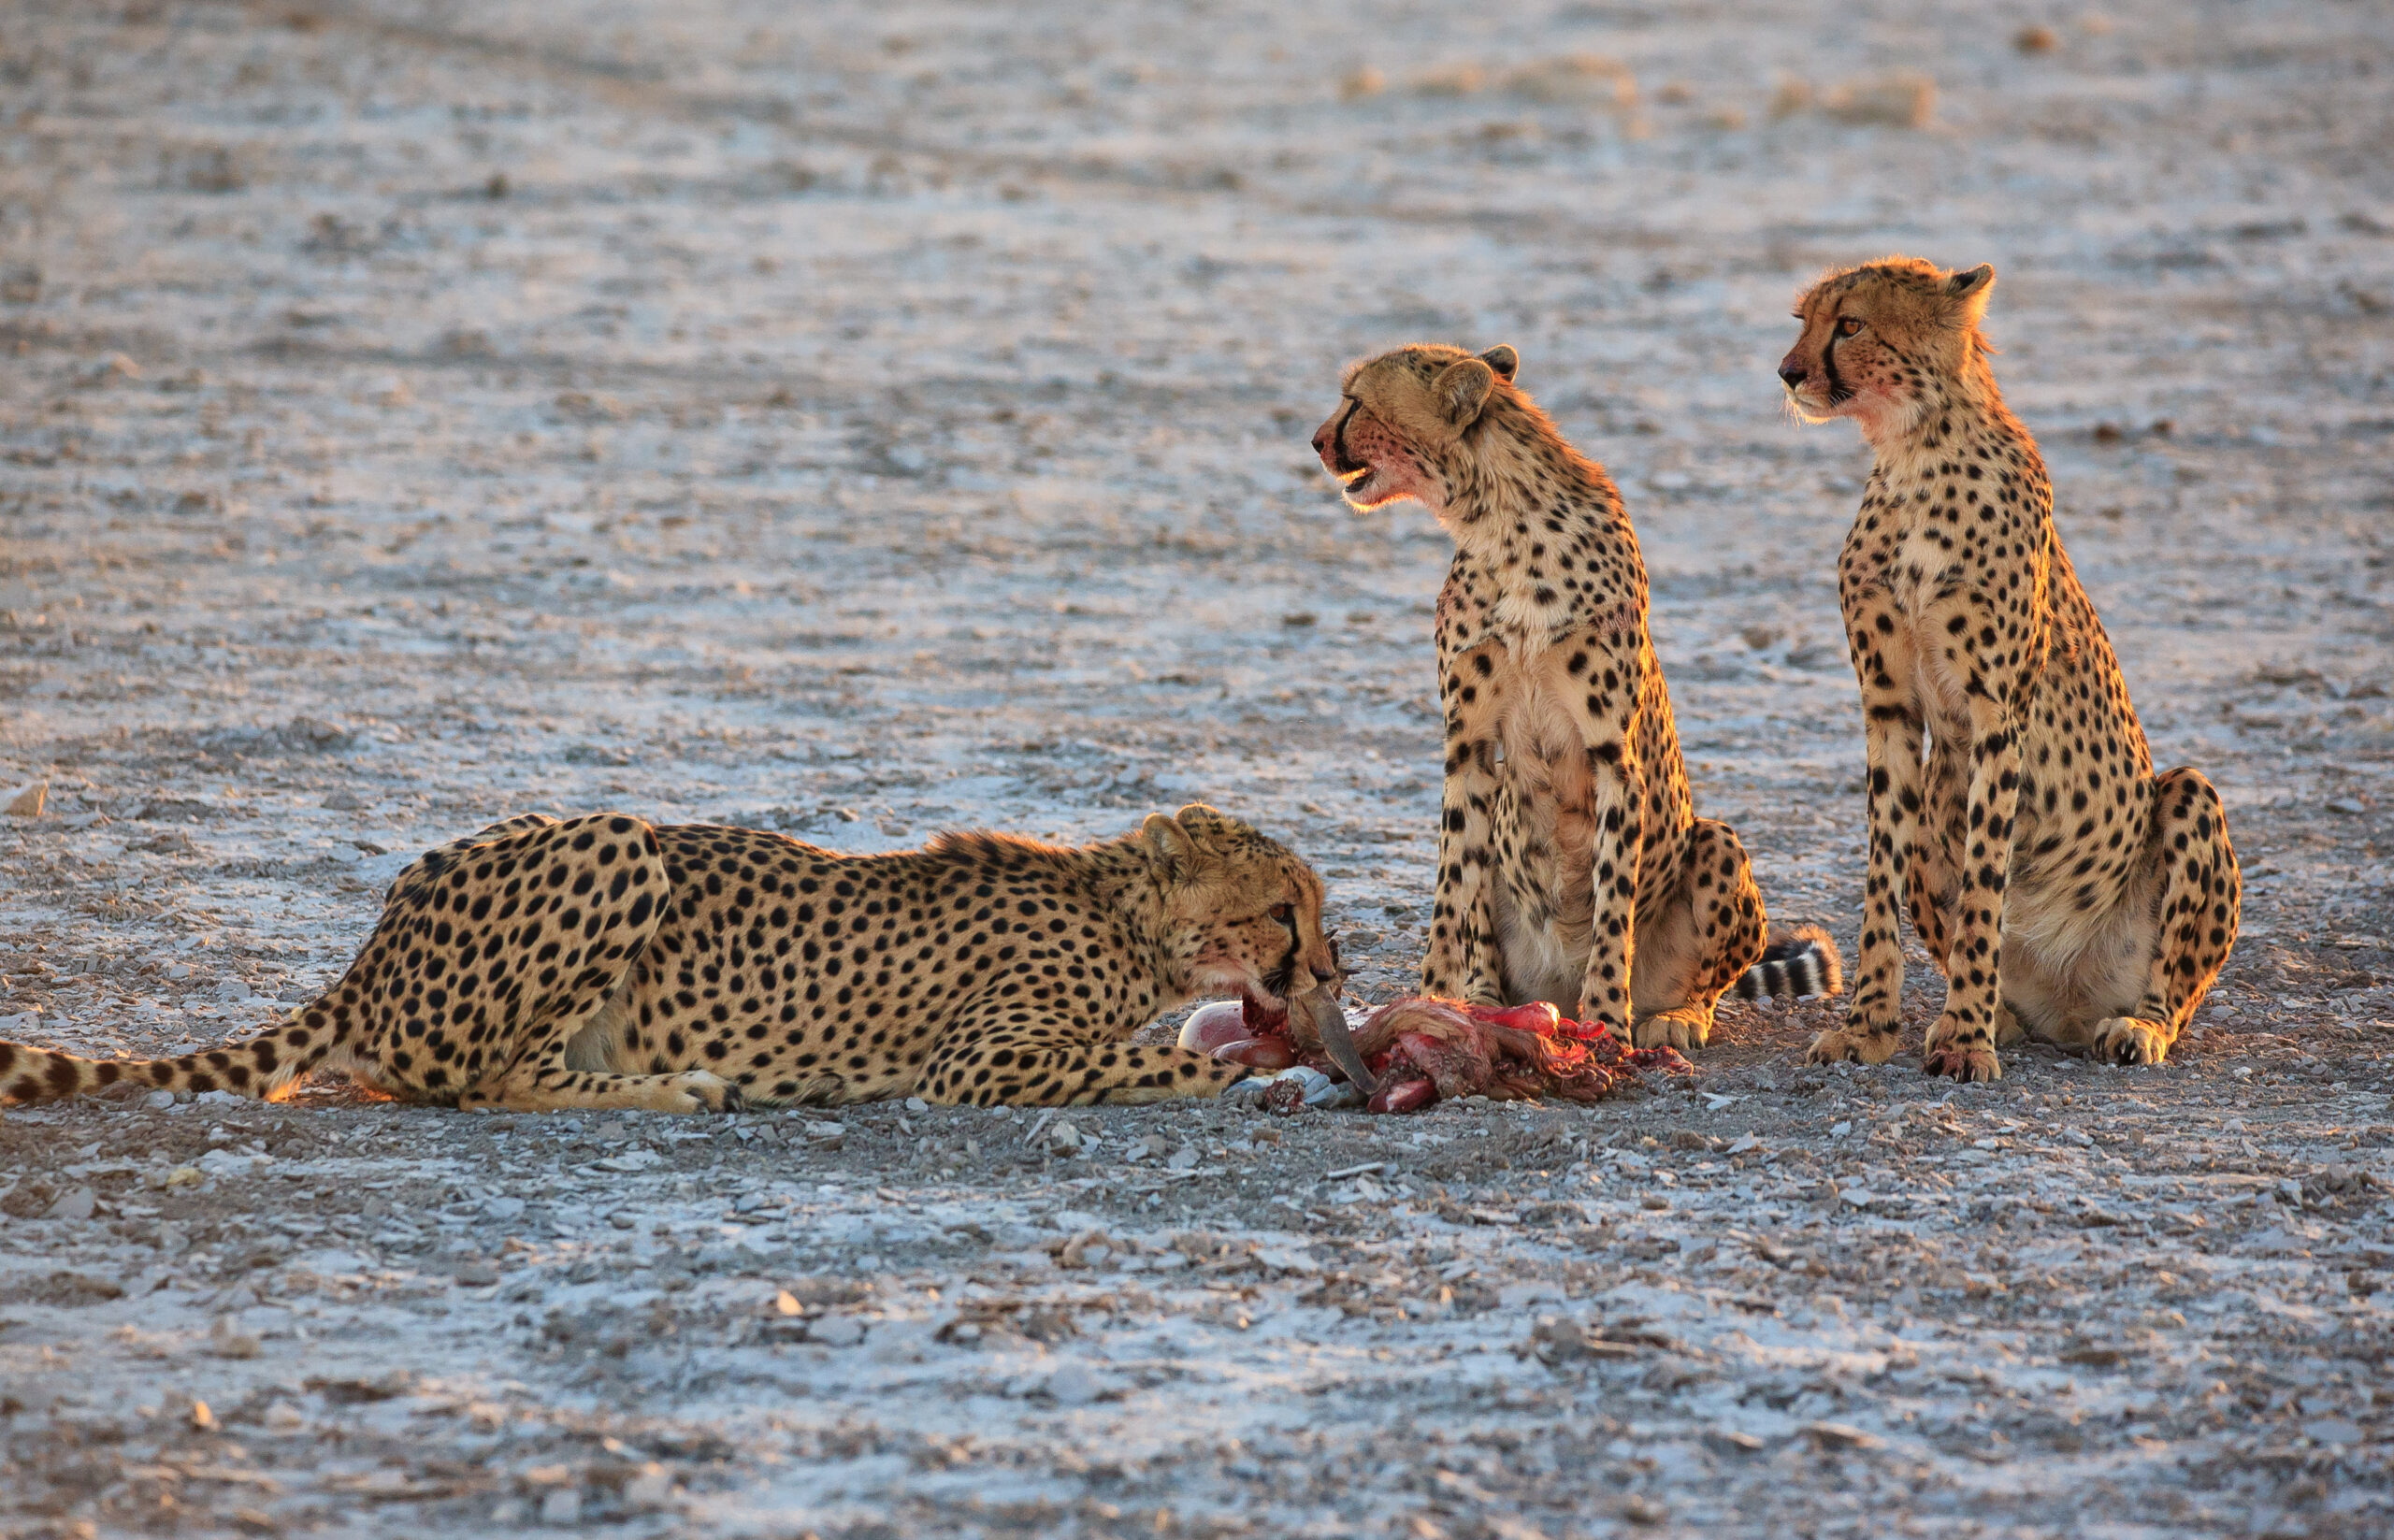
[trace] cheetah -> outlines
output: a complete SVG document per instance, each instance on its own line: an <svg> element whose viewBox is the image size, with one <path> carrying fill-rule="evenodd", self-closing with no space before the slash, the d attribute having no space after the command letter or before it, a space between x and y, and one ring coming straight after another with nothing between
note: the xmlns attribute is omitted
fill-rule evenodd
<svg viewBox="0 0 2394 1540"><path fill-rule="evenodd" d="M1445 727L1445 776L1433 918L1421 978L1425 993L1500 1007L1542 1000L1621 1031L1640 1046L1699 1047L1709 1039L1723 993L1835 993L1838 952L1824 931L1770 928L1745 850L1728 824L1695 816L1666 688L1648 630L1648 586L1639 548L1615 486L1602 468L1578 453L1517 382L1519 353L1504 345L1476 355L1451 346L1414 344L1365 361L1346 372L1338 406L1312 445L1358 513L1410 497L1426 506L1458 547L1435 608L1435 643Z"/></svg>
<svg viewBox="0 0 2394 1540"><path fill-rule="evenodd" d="M1248 1070L1188 1050L1120 1041L1164 1011L1199 995L1237 993L1268 1011L1341 973L1321 923L1322 885L1294 854L1236 819L1195 803L1112 842L1068 849L995 833L944 834L920 851L851 857L768 832L705 825L656 826L628 815L520 816L425 854L398 875L376 929L340 981L281 1025L244 1043L167 1060L97 1060L0 1043L0 1100L43 1101L119 1084L276 1097L310 1070L340 1071L394 1096L473 1109L638 1108L676 1113L794 1103L835 1105L913 1095L945 1103L1058 1105L1212 1097Z"/></svg>
<svg viewBox="0 0 2394 1540"><path fill-rule="evenodd" d="M1826 275L1797 301L1801 336L1779 368L1793 408L1808 421L1853 418L1877 458L1839 563L1840 605L1861 691L1867 738L1868 839L1860 969L1846 1024L1813 1042L1811 1059L1884 1062L1896 1049L1903 972L1897 896L1906 894L1915 933L1948 981L1944 1008L1925 1039L1925 1069L1969 1082L2000 1077L1997 1048L2027 1035L2124 1064L2159 1064L2219 973L2236 935L2242 886L2220 798L2199 770L2183 767L2157 777L2111 644L2054 528L2051 482L2031 434L2004 406L1980 327L1996 275L1989 265L1950 274L1920 259L1896 257Z"/></svg>

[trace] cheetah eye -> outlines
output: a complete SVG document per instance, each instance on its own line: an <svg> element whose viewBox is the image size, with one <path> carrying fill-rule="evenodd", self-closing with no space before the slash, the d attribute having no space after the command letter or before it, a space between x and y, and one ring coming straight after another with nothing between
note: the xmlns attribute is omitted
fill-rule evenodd
<svg viewBox="0 0 2394 1540"><path fill-rule="evenodd" d="M1283 903L1272 907L1267 913L1270 918L1285 925L1291 919L1293 912L1292 905Z"/></svg>
<svg viewBox="0 0 2394 1540"><path fill-rule="evenodd" d="M1840 338L1850 338L1857 335L1862 328L1862 323L1856 318L1848 317L1839 319L1837 324L1837 335Z"/></svg>

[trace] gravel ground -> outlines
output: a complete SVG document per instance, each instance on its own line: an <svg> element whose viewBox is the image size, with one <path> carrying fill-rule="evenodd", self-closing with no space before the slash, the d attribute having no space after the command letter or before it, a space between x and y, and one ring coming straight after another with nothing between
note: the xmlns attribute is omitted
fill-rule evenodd
<svg viewBox="0 0 2394 1540"><path fill-rule="evenodd" d="M17 2L0 39L0 790L47 784L41 814L0 820L0 1034L99 1053L174 1051L242 1033L335 976L413 851L525 808L746 823L858 851L979 824L1079 840L1201 796L1285 834L1323 870L1367 1000L1405 986L1426 910L1439 763L1427 621L1448 546L1418 509L1346 515L1305 447L1346 358L1415 337L1521 347L1525 381L1625 487L1655 581L1654 625L1705 810L1740 827L1774 913L1853 934L1862 878L1861 747L1832 585L1867 452L1777 414L1788 297L1820 267L1896 251L1997 266L1999 372L2056 470L2064 536L2112 630L2162 763L2199 762L2226 793L2248 880L2245 932L2219 989L2166 1068L2130 1072L2025 1050L1989 1087L1799 1060L1833 1007L1731 1011L1697 1077L1590 1109L1455 1103L1406 1120L1184 1107L1040 1116L882 1105L830 1115L463 1116L311 1086L292 1104L89 1102L0 1116L0 1536L505 1533L541 1526L643 1536L2383 1535L2394 1521L2394 11L2383 3L2010 5L1147 6L235 4Z"/></svg>

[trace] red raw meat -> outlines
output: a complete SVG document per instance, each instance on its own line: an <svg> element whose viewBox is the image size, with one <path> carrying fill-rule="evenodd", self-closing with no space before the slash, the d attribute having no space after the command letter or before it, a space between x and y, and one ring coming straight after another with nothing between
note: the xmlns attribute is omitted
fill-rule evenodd
<svg viewBox="0 0 2394 1540"><path fill-rule="evenodd" d="M1285 1009L1267 1007L1255 1000L1214 1001L1199 1007L1184 1024L1177 1042L1181 1047L1238 1062L1261 1071L1276 1072L1298 1063L1302 1056L1290 1032L1290 1018Z"/></svg>
<svg viewBox="0 0 2394 1540"><path fill-rule="evenodd" d="M1498 1100L1553 1099L1594 1102L1635 1081L1639 1069L1693 1074L1693 1066L1673 1048L1633 1049L1602 1025L1567 1021L1547 1001L1500 1009L1419 996L1378 1007L1352 1035L1380 1086L1370 1103L1372 1111L1408 1112L1437 1099L1479 1094Z"/></svg>

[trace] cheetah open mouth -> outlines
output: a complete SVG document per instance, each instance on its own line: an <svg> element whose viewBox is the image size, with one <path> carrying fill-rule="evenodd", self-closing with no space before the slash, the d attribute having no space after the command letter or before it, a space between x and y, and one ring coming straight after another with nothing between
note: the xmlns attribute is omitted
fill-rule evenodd
<svg viewBox="0 0 2394 1540"><path fill-rule="evenodd" d="M1323 459L1327 468L1341 483L1351 485L1368 474L1372 468L1369 464L1355 457L1348 447L1347 431L1354 412L1351 408L1341 416Z"/></svg>

